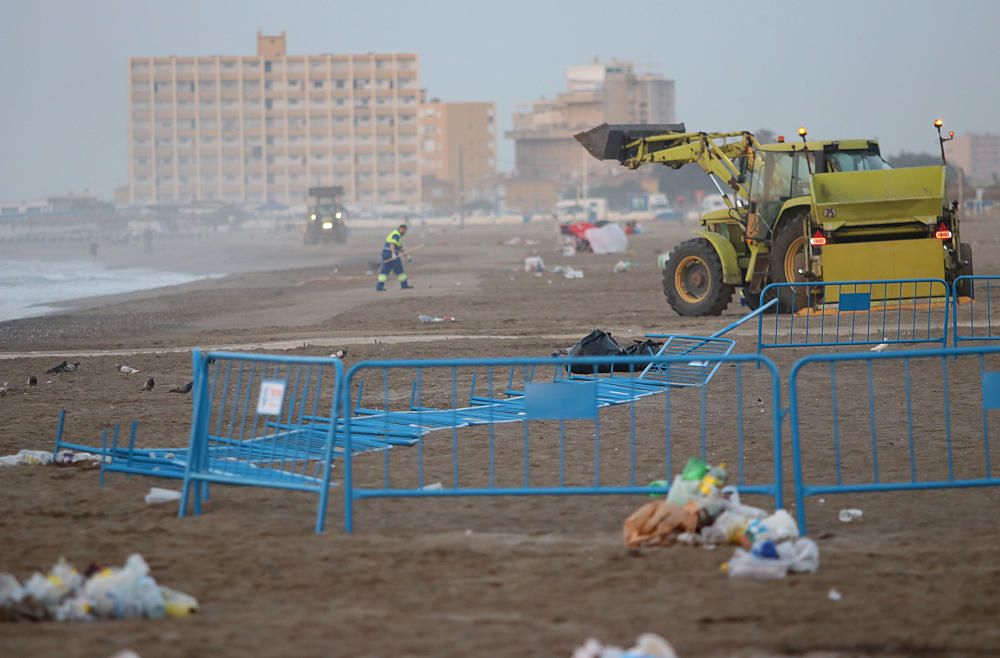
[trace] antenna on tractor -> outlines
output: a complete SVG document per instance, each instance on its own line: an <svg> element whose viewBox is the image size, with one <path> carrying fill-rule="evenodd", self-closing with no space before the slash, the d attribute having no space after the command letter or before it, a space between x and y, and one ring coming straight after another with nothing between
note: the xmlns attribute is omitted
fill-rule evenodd
<svg viewBox="0 0 1000 658"><path fill-rule="evenodd" d="M953 140L955 135L954 131L949 131L948 137L943 137L942 134L943 120L940 118L936 118L933 124L938 132L939 141L941 152L942 163L947 165L945 153L944 143Z"/></svg>

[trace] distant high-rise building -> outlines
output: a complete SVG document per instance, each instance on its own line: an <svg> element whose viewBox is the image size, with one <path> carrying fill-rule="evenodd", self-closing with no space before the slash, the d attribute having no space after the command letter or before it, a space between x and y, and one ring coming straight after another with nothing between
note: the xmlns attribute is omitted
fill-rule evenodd
<svg viewBox="0 0 1000 658"><path fill-rule="evenodd" d="M439 208L456 208L459 204L492 199L496 178L496 149L495 104L487 102L443 102L433 99L422 104L420 113L421 135L421 170L425 179L424 200Z"/></svg>
<svg viewBox="0 0 1000 658"><path fill-rule="evenodd" d="M286 55L285 33L275 36L258 34L256 56L133 57L129 61L128 200L133 203L200 201L261 202L272 199L288 204L302 203L309 186L343 185L347 200L366 205L394 202L417 203L421 195L418 131L419 86L418 63L416 54Z"/></svg>
<svg viewBox="0 0 1000 658"><path fill-rule="evenodd" d="M656 74L636 74L632 62L612 62L567 67L566 90L552 99L539 99L513 115L513 129L505 135L515 140L515 166L519 177L544 178L564 183L579 181L585 175L599 176L616 174L617 163L601 163L585 160L583 148L572 138L574 134L594 127L602 123L675 123L675 83Z"/></svg>
<svg viewBox="0 0 1000 658"><path fill-rule="evenodd" d="M953 143L947 148L948 156L951 162L962 168L965 175L969 182L980 185L992 185L1000 176L1000 135L979 133L963 133L956 136Z"/></svg>

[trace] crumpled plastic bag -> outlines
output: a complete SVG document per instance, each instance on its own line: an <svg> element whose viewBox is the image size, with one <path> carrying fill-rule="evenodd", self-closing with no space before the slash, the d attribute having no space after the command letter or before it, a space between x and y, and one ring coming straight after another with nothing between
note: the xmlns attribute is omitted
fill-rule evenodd
<svg viewBox="0 0 1000 658"><path fill-rule="evenodd" d="M628 238L622 227L614 223L610 223L600 227L588 228L584 234L585 238L590 244L592 251L596 254L602 254L617 253L625 251L628 246Z"/></svg>
<svg viewBox="0 0 1000 658"><path fill-rule="evenodd" d="M755 543L759 541L770 540L774 542L797 539L799 535L799 530L795 520L785 509L779 509L773 514L763 519L755 519L748 524L746 532L751 541Z"/></svg>
<svg viewBox="0 0 1000 658"><path fill-rule="evenodd" d="M651 633L640 634L635 646L626 651L618 647L602 644L594 638L589 639L574 651L572 658L677 658L677 653L669 642L661 636Z"/></svg>
<svg viewBox="0 0 1000 658"><path fill-rule="evenodd" d="M696 503L689 502L682 507L664 500L645 503L625 520L623 531L625 546L631 548L643 546L669 546L676 542L678 536L684 533L693 533L697 531L700 517L700 509Z"/></svg>
<svg viewBox="0 0 1000 658"><path fill-rule="evenodd" d="M138 618L145 617L156 618L163 617L165 613L164 599L154 579L149 576L149 567L140 554L134 554L129 556L124 567L120 569L107 568L91 577L84 586L83 592L87 599L92 602L95 614L102 617L125 618Z"/></svg>
<svg viewBox="0 0 1000 658"><path fill-rule="evenodd" d="M771 540L757 541L750 552L737 548L727 566L728 575L732 578L766 580L784 578L788 572L797 573L814 573L819 567L819 550L815 542L808 538L797 538L776 543Z"/></svg>

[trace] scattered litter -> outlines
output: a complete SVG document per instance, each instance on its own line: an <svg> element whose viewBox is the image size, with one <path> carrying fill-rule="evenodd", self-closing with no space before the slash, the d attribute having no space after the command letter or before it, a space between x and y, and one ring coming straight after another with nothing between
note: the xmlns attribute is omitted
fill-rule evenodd
<svg viewBox="0 0 1000 658"><path fill-rule="evenodd" d="M575 245L571 244L566 244L562 246L562 255L565 257L572 257L576 255L576 249Z"/></svg>
<svg viewBox="0 0 1000 658"><path fill-rule="evenodd" d="M611 645L603 645L594 638L590 638L573 652L572 658L677 658L677 653L670 643L660 635L649 633L643 633L637 640L635 645L627 651Z"/></svg>
<svg viewBox="0 0 1000 658"><path fill-rule="evenodd" d="M860 509L854 508L846 508L840 510L838 514L839 520L844 523L849 523L862 518L864 512Z"/></svg>
<svg viewBox="0 0 1000 658"><path fill-rule="evenodd" d="M140 370L136 368L123 364L116 364L116 368L122 373L127 375L131 375L140 372Z"/></svg>
<svg viewBox="0 0 1000 658"><path fill-rule="evenodd" d="M537 241L529 239L522 238L518 236L514 236L500 243L504 246L527 246L538 245Z"/></svg>
<svg viewBox="0 0 1000 658"><path fill-rule="evenodd" d="M129 649L124 649L112 655L111 658L141 658L141 656L135 652Z"/></svg>
<svg viewBox="0 0 1000 658"><path fill-rule="evenodd" d="M435 482L421 487L421 490L439 490L443 489L443 484L440 482Z"/></svg>
<svg viewBox="0 0 1000 658"><path fill-rule="evenodd" d="M610 223L599 227L587 228L584 233L585 238L589 244L594 254L603 254L618 253L626 250L628 245L628 238L624 230L617 223Z"/></svg>
<svg viewBox="0 0 1000 658"><path fill-rule="evenodd" d="M829 591L827 596L829 600L834 601L839 601L842 599L842 595L836 588L831 588Z"/></svg>
<svg viewBox="0 0 1000 658"><path fill-rule="evenodd" d="M526 257L524 263L524 272L541 272L545 271L545 265L543 259L537 256L530 257Z"/></svg>
<svg viewBox="0 0 1000 658"><path fill-rule="evenodd" d="M82 575L63 558L46 574L34 573L22 587L11 574L0 574L0 619L7 621L31 620L90 621L96 618L155 618L188 616L198 611L198 602L194 597L166 587L159 586L149 574L149 567L140 554L132 554L122 569L93 565Z"/></svg>
<svg viewBox="0 0 1000 658"><path fill-rule="evenodd" d="M737 487L726 485L727 474L725 464L709 465L702 458L695 457L688 460L682 472L674 477L665 499L647 502L626 519L623 530L625 546L630 548L684 544L710 549L725 544L738 545L733 557L721 567L731 578L776 579L784 578L789 573L812 573L819 567L819 550L814 541L800 536L796 521L786 510L780 509L769 515L765 510L742 504ZM650 487L666 489L666 480L651 482Z"/></svg>
<svg viewBox="0 0 1000 658"><path fill-rule="evenodd" d="M0 397L1 397L5 396L8 391L8 382L4 382L0 387Z"/></svg>
<svg viewBox="0 0 1000 658"><path fill-rule="evenodd" d="M418 318L420 322L425 324L445 322L455 322L456 318L452 316L447 315L438 317L424 314L420 314Z"/></svg>
<svg viewBox="0 0 1000 658"><path fill-rule="evenodd" d="M54 455L52 451L46 451L22 449L16 454L0 457L0 466L31 465L47 465L51 464L68 465L86 461L100 462L102 457L93 453L62 451Z"/></svg>
<svg viewBox="0 0 1000 658"><path fill-rule="evenodd" d="M151 487L148 494L144 497L147 504L157 504L169 502L178 501L181 499L181 492L169 489L165 489L156 487Z"/></svg>
<svg viewBox="0 0 1000 658"><path fill-rule="evenodd" d="M583 271L575 269L569 266L554 266L551 271L554 274L561 274L568 279L582 279L584 275Z"/></svg>
<svg viewBox="0 0 1000 658"><path fill-rule="evenodd" d="M632 261L623 260L619 260L613 268L613 273L622 273L630 271L633 267Z"/></svg>

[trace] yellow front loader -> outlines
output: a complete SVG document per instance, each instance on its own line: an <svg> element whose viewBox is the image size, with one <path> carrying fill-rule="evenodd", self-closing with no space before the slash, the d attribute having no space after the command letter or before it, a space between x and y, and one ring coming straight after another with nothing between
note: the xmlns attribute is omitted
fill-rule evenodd
<svg viewBox="0 0 1000 658"><path fill-rule="evenodd" d="M676 245L663 266L663 289L670 306L682 316L718 315L728 305L737 287L750 307L757 307L765 285L774 282L933 278L951 279L973 271L970 246L960 242L957 204L945 205L945 165L894 170L882 159L876 140L807 141L805 129L799 129L801 143L760 144L750 132L685 132L683 125L651 136L650 126L603 125L575 136L588 152L602 160L616 160L630 169L657 163L676 168L692 163L701 166L714 181L728 208L703 215L696 237ZM779 306L787 311L804 307L805 289L780 288Z"/></svg>

